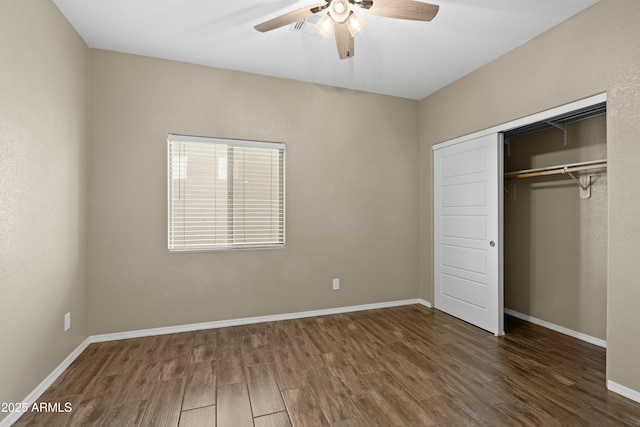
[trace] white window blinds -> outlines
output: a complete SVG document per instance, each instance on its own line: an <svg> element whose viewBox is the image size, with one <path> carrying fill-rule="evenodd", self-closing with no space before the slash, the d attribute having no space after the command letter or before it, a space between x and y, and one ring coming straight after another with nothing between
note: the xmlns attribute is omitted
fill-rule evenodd
<svg viewBox="0 0 640 427"><path fill-rule="evenodd" d="M284 143L261 142L175 135L169 134L168 140L168 246L170 251L268 247L283 247L285 240Z"/></svg>

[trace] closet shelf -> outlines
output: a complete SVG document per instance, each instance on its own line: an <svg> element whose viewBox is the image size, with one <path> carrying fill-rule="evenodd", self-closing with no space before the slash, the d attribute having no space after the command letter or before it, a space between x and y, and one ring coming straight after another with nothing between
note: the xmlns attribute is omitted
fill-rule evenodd
<svg viewBox="0 0 640 427"><path fill-rule="evenodd" d="M577 177L573 173L576 172L607 169L607 160L600 160L567 164L550 167L530 169L509 172L504 174L505 180L511 180L529 178L561 174L565 174L578 184L580 188L580 198L590 198L591 192L591 175L585 175ZM515 192L512 197L515 198Z"/></svg>

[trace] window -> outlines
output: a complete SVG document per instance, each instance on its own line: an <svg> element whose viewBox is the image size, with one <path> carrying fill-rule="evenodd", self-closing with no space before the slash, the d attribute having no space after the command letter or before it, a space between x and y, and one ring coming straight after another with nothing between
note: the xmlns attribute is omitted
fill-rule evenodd
<svg viewBox="0 0 640 427"><path fill-rule="evenodd" d="M284 143L276 143L175 135L169 134L168 142L168 248L172 251L242 248L283 247L285 242L284 219L285 202L284 185Z"/></svg>

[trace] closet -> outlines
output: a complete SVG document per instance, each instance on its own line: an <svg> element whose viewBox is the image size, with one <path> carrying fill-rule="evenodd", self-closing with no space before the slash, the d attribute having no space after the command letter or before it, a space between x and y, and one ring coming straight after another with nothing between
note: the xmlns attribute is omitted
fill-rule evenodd
<svg viewBox="0 0 640 427"><path fill-rule="evenodd" d="M504 312L599 345L606 345L607 263L607 173L606 96L602 93L433 145L433 259L434 307L497 335L503 334Z"/></svg>
<svg viewBox="0 0 640 427"><path fill-rule="evenodd" d="M607 178L606 105L605 102L504 132L504 303L505 313L536 322L602 345L606 341L607 263Z"/></svg>

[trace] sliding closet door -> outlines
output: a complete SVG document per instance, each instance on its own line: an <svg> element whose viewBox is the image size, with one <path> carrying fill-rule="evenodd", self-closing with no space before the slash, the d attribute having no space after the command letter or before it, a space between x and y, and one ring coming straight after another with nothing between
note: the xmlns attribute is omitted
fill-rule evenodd
<svg viewBox="0 0 640 427"><path fill-rule="evenodd" d="M444 143L434 147L434 307L497 335L503 334L502 247L502 194L503 188L502 173L502 134L490 134L454 144Z"/></svg>

